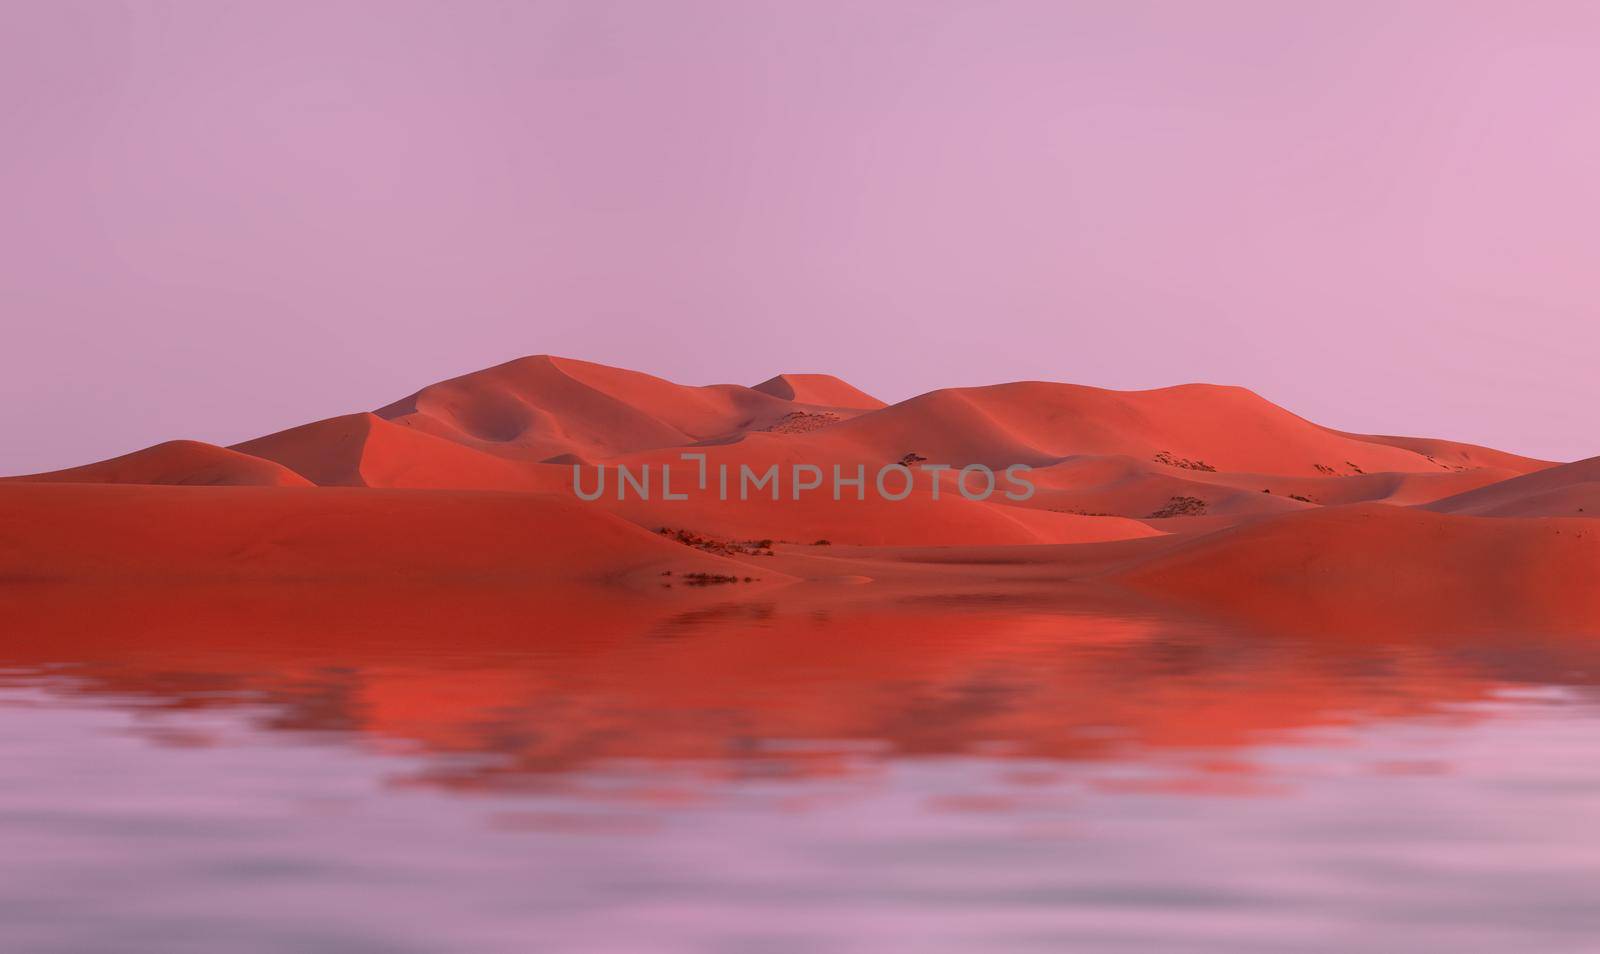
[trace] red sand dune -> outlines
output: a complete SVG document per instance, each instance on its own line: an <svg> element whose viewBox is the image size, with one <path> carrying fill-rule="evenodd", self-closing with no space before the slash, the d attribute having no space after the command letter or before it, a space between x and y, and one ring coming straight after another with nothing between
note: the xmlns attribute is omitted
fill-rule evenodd
<svg viewBox="0 0 1600 954"><path fill-rule="evenodd" d="M538 490L539 469L488 454L364 413L320 421L235 445L234 450L278 463L320 486L503 490Z"/></svg>
<svg viewBox="0 0 1600 954"><path fill-rule="evenodd" d="M1383 472L1438 472L1449 468L1417 452L1385 442L1356 439L1315 425L1242 388L1195 384L1144 391L1114 391L1059 383L1023 382L1011 384L934 391L833 427L815 436L817 442L848 442L895 456L911 451L934 460L956 463L980 462L999 467L1018 462L1044 467L1075 455L1123 455L1153 461L1160 455L1213 467L1220 471L1301 476L1327 476ZM1515 468L1497 459L1498 465L1520 473L1546 464L1531 461ZM1174 466L1180 477L1188 468Z"/></svg>
<svg viewBox="0 0 1600 954"><path fill-rule="evenodd" d="M1330 431L1341 436L1364 442L1388 445L1413 451L1449 469L1487 467L1519 473L1524 473L1550 466L1550 462L1539 460L1467 443L1432 438L1357 434L1335 431Z"/></svg>
<svg viewBox="0 0 1600 954"><path fill-rule="evenodd" d="M1242 517L1290 512L1317 506L1378 502L1407 505L1431 501L1517 476L1515 472L1493 468L1425 473L1374 473L1345 476L1286 476L1279 474L1195 471L1171 467L1122 455L1081 455L1033 472L1031 479L1040 489L1029 506L1084 513L1146 518L1178 496L1203 501L1206 515L1230 522ZM1167 529L1171 524L1158 521L1151 525Z"/></svg>
<svg viewBox="0 0 1600 954"><path fill-rule="evenodd" d="M298 580L337 581L384 580L522 581L531 585L618 582L655 587L659 570L747 575L746 566L673 543L601 511L542 496L516 493L381 490L360 488L180 487L16 483L0 485L0 582L99 581ZM767 584L786 578L775 570L762 576Z"/></svg>
<svg viewBox="0 0 1600 954"><path fill-rule="evenodd" d="M726 437L775 424L787 414L810 407L746 387L731 385L696 387L679 385L645 374L575 360L542 355L524 358L436 384L375 412L380 417L501 456L536 461L567 453L594 460L643 449L683 445Z"/></svg>
<svg viewBox="0 0 1600 954"><path fill-rule="evenodd" d="M33 478L142 482L298 483L295 474L317 485L526 491L571 496L571 464L675 464L684 449L701 451L732 468L803 462L869 471L912 455L932 463L1040 466L1035 499L971 504L957 500L949 474L943 479L952 505L924 513L925 486L905 506L873 501L845 512L806 504L721 508L706 516L707 530L758 536L824 536L884 544L1076 542L1145 533L1127 520L1140 520L1162 532L1185 532L1316 505L1369 501L1424 503L1540 467L1543 463L1446 441L1348 436L1311 424L1243 389L1194 385L1131 393L1041 382L936 391L889 407L828 374L782 374L756 386L687 387L636 372L551 356L531 356L443 382L372 414L354 414L309 424L209 453L227 457L227 468L200 455L156 454L160 467L95 466ZM687 522L658 506L605 504L643 525ZM1204 514L1162 518L1176 497L1201 502Z"/></svg>
<svg viewBox="0 0 1600 954"><path fill-rule="evenodd" d="M801 444L808 436L756 433L725 444L696 446L688 450L707 455L707 492L697 491L698 464L680 459L681 447L616 457L610 462L638 475L649 464L653 480L652 500L616 500L616 470L608 470L605 494L594 503L646 526L683 526L720 535L783 539L806 543L822 537L834 542L879 545L973 545L1087 542L1145 536L1157 532L1136 521L1115 517L1084 517L1013 504L1003 493L1012 487L997 475L995 492L983 503L964 499L949 472L940 483L940 499L932 500L933 476L918 472L912 492L905 500L884 500L874 488L877 469L893 460L862 458L850 446L842 449L823 443ZM738 500L741 467L759 474L776 465L782 483L778 501L769 492L751 491L749 500ZM791 480L794 464L812 464L823 471L823 486L794 499ZM843 476L863 475L865 500L856 500L853 489L843 488L838 502L832 498L832 472L837 463ZM680 502L662 499L660 479L663 465L670 465L674 492L696 491ZM729 500L719 500L716 474L725 466L729 475ZM587 467L583 473L584 488L593 492L598 472ZM560 492L571 494L571 467L560 474ZM886 481L886 487L897 493L902 487L899 477Z"/></svg>
<svg viewBox="0 0 1600 954"><path fill-rule="evenodd" d="M1541 516L1600 517L1600 456L1535 472L1436 501L1428 505L1426 509L1442 512L1486 516Z"/></svg>
<svg viewBox="0 0 1600 954"><path fill-rule="evenodd" d="M1600 632L1600 530L1589 520L1462 517L1406 508L1370 504L1312 510L1222 530L1138 562L1112 576L1135 588L1286 632L1344 630L1351 634L1426 631L1530 630Z"/></svg>
<svg viewBox="0 0 1600 954"><path fill-rule="evenodd" d="M310 486L310 481L280 464L231 449L196 441L174 439L126 455L69 469L8 479L35 482L202 485Z"/></svg>
<svg viewBox="0 0 1600 954"><path fill-rule="evenodd" d="M753 389L788 401L825 407L875 410L887 406L884 402L856 388L833 375L812 373L789 373L778 375L754 386Z"/></svg>
<svg viewBox="0 0 1600 954"><path fill-rule="evenodd" d="M857 581L909 598L959 585L1083 594L1112 580L1198 608L1284 629L1346 627L1364 632L1497 626L1600 630L1594 574L1597 538L1583 521L1519 519L1600 513L1600 459L1560 466L1452 441L1346 434L1313 424L1244 389L1197 385L1128 392L1037 382L934 391L889 407L828 374L780 375L756 386L686 387L641 373L537 355L445 381L380 410L324 420L224 448L180 440L96 464L0 484L0 575L13 580L221 579L406 580L514 579L532 584L622 580L675 600L683 594L641 574L677 566L778 581ZM882 500L869 486L878 467L899 462L1035 466L1033 499L966 501L953 475L918 474L916 489L903 501ZM678 490L687 491L696 468L679 457L688 450L737 469L781 468L782 498L720 501L708 492L669 502L660 496L660 467L672 464ZM573 465L653 467L655 499L576 500L571 487ZM788 476L795 463L867 470L867 500L834 500L828 486L793 500ZM777 557L713 556L655 535L664 525L732 540L780 540ZM242 487L137 487L133 484L247 484ZM810 545L820 538L839 546L831 556Z"/></svg>

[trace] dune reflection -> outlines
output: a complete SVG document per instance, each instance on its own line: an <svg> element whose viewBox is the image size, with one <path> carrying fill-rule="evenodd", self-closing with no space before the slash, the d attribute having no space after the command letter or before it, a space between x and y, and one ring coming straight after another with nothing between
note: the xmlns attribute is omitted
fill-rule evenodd
<svg viewBox="0 0 1600 954"><path fill-rule="evenodd" d="M1580 643L1517 637L1504 640L1291 639L1227 631L1116 607L1015 600L969 601L718 598L666 605L569 588L556 592L457 587L274 586L193 588L14 588L0 595L8 622L0 663L18 680L141 709L240 708L271 730L334 733L369 748L435 756L419 783L464 788L552 784L560 776L615 759L667 763L712 774L819 775L863 772L882 759L974 753L1032 760L1126 759L1183 746L1214 751L1292 737L1295 731L1427 713L1488 697L1512 682L1590 683L1595 651ZM1249 761L1212 755L1195 761L1197 779L1173 782L1173 790L1251 790ZM166 725L150 735L163 744L206 744Z"/></svg>

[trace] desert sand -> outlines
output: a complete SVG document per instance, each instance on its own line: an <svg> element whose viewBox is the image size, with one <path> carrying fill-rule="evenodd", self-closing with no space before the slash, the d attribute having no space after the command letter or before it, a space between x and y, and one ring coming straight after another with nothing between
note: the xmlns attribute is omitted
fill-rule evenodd
<svg viewBox="0 0 1600 954"><path fill-rule="evenodd" d="M951 599L1076 600L1114 605L1126 615L1159 608L1267 631L1409 633L1516 627L1542 632L1600 632L1600 535L1585 518L1600 513L1600 458L1562 466L1446 439L1355 435L1316 425L1243 388L1193 384L1127 393L1048 381L943 389L889 405L828 374L778 374L757 385L687 386L590 362L536 355L432 385L375 410L329 418L223 448L181 439L82 467L0 481L0 586L360 583L371 587L490 582L557 594L608 590L662 605L716 603L734 589L790 602L895 607L933 595ZM963 496L959 468L1028 465L1032 496ZM775 467L785 478L778 498L719 499L715 474ZM788 476L796 465L866 477L866 492L813 490L795 497ZM873 474L898 463L914 481L903 500L873 493ZM655 475L652 496L618 492L617 466ZM613 481L591 502L574 495L574 468L587 479L608 469ZM686 454L704 455L709 484L701 489ZM659 480L669 464L678 499L666 499Z"/></svg>

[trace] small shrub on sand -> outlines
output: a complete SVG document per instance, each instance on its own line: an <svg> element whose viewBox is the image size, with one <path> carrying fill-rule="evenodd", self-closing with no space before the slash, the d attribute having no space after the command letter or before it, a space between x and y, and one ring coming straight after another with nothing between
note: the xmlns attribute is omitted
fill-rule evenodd
<svg viewBox="0 0 1600 954"><path fill-rule="evenodd" d="M1201 460L1177 457L1170 452L1164 450L1157 453L1154 458L1158 463L1179 468L1207 472L1216 472L1216 468Z"/></svg>
<svg viewBox="0 0 1600 954"><path fill-rule="evenodd" d="M1161 519L1182 516L1194 516L1203 515L1206 511L1206 504L1203 499L1190 496L1173 496L1166 505L1149 515L1147 519Z"/></svg>
<svg viewBox="0 0 1600 954"><path fill-rule="evenodd" d="M732 575L697 572L684 574L682 577L689 586L704 586L739 583L740 577ZM743 582L753 582L756 578L744 577Z"/></svg>
<svg viewBox="0 0 1600 954"><path fill-rule="evenodd" d="M683 529L661 527L658 533L685 545L721 555L771 556L775 555L772 549L775 541L771 539L749 540L742 541L721 539Z"/></svg>

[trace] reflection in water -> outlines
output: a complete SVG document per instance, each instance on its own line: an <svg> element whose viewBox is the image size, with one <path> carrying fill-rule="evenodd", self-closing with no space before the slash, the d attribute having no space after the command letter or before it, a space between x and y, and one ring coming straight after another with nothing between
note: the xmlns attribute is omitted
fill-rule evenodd
<svg viewBox="0 0 1600 954"><path fill-rule="evenodd" d="M742 601L712 593L669 605L478 590L308 588L8 593L0 665L0 919L22 950L866 950L1270 950L1582 948L1600 923L1589 890L1600 862L1600 765L1591 688L1597 652L1582 642L1530 638L1287 641L1129 611L1024 601L828 598Z"/></svg>

